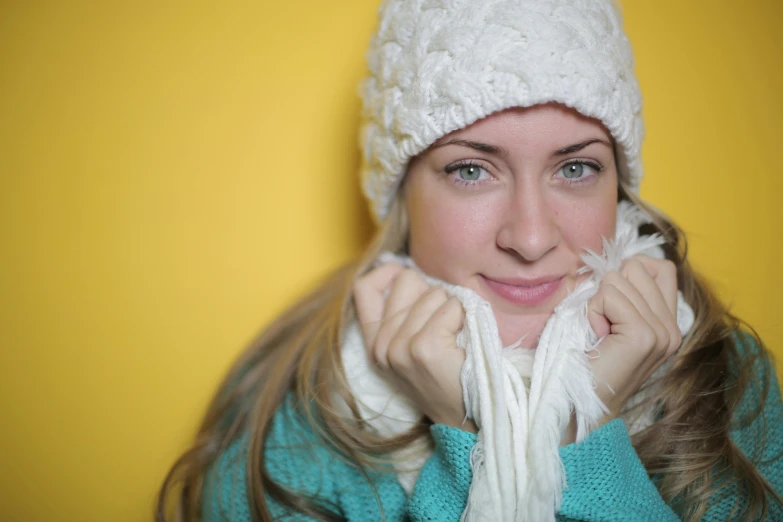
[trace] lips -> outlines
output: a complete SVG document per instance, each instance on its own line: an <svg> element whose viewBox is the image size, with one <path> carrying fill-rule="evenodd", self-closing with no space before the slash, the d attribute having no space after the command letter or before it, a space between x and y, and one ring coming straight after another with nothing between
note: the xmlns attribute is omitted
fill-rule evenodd
<svg viewBox="0 0 783 522"><path fill-rule="evenodd" d="M548 276L530 279L516 278L493 279L482 275L482 279L489 288L500 297L516 305L531 306L539 304L545 301L557 291L562 283L564 276Z"/></svg>

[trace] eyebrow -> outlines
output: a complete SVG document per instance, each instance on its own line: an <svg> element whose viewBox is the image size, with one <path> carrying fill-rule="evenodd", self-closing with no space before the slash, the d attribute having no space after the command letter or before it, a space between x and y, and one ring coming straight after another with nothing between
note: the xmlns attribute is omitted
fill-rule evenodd
<svg viewBox="0 0 783 522"><path fill-rule="evenodd" d="M479 151L500 156L507 157L509 154L508 150L502 147L484 143L467 140L457 139L452 139L434 146L431 148L437 148L449 145L457 145L472 148Z"/></svg>
<svg viewBox="0 0 783 522"><path fill-rule="evenodd" d="M479 151L504 157L508 157L509 153L508 150L502 147L485 143L468 140L458 139L452 139L442 143L434 145L432 148L437 148L449 145L457 145L472 148ZM612 148L611 144L605 140L594 138L556 150L552 154L553 157L565 155L579 151L594 143L600 143Z"/></svg>
<svg viewBox="0 0 783 522"><path fill-rule="evenodd" d="M612 148L611 144L605 140L594 138L577 144L571 145L553 152L552 157L560 156L576 152L581 150L590 145L594 143L600 143Z"/></svg>

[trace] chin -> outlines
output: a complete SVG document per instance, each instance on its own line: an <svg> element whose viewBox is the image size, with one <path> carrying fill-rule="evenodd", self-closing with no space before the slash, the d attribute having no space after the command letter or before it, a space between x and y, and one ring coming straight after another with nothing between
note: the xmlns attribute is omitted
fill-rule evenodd
<svg viewBox="0 0 783 522"><path fill-rule="evenodd" d="M498 326L499 333L503 346L508 346L517 342L520 338L525 337L521 345L524 348L535 348L535 347L547 321L552 314L554 309L547 312L532 314L523 314L511 315L496 312L495 315Z"/></svg>

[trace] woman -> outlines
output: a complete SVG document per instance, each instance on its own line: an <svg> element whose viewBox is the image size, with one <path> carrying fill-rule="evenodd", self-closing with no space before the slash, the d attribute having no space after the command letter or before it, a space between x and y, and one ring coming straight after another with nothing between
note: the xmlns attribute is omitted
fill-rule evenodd
<svg viewBox="0 0 783 522"><path fill-rule="evenodd" d="M364 87L364 187L381 227L365 253L273 323L236 364L210 407L195 446L176 463L161 492L162 507L178 478L184 486L177 505L184 520L265 520L286 515L306 520L498 520L708 520L782 518L783 444L773 435L783 424L780 392L766 352L756 336L746 333L693 272L686 258L684 237L673 223L638 198L642 131L641 104L629 45L611 1L388 0L381 9L379 27L369 54L371 74ZM579 363L547 392L535 396L539 355L563 343L551 343L554 327L574 295L584 295L583 349L567 353L589 371L590 387L579 385ZM639 217L627 208L642 208L651 221L640 232L662 234L664 260L652 255L622 255L622 263L599 275L584 253L605 260L622 249L619 231ZM560 399L547 430L536 430L529 410L492 417L486 403L476 404L474 384L487 381L489 394L505 393L502 406L530 408ZM471 365L473 354L496 357L502 345L506 387ZM503 439L511 451L507 463L491 460ZM537 448L550 448L553 436L559 449L539 462ZM484 304L492 317L475 326ZM526 451L518 452L516 434L522 432ZM512 445L500 425L514 433ZM509 400L510 389L525 400ZM483 335L466 339L465 330Z"/></svg>

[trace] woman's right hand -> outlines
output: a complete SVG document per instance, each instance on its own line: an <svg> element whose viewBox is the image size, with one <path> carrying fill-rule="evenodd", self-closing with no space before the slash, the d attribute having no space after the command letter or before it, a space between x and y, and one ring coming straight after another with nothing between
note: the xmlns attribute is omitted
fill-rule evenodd
<svg viewBox="0 0 783 522"><path fill-rule="evenodd" d="M356 310L369 358L391 382L415 404L419 410L434 422L453 426L475 432L476 428L472 421L466 421L460 374L466 353L456 345L456 336L463 326L464 312L461 304L455 297L449 297L443 288L429 286L418 272L393 263L380 266L357 280L353 287Z"/></svg>
<svg viewBox="0 0 783 522"><path fill-rule="evenodd" d="M620 272L611 271L602 279L598 291L588 303L588 318L591 326L598 337L604 337L596 349L596 355L590 357L598 395L610 412L601 420L603 424L619 416L628 399L636 393L658 367L676 351L683 339L676 321L677 301L677 281L676 266L671 261L655 259L640 255L627 260L622 266ZM573 420L563 440L563 445L574 441L575 432Z"/></svg>

